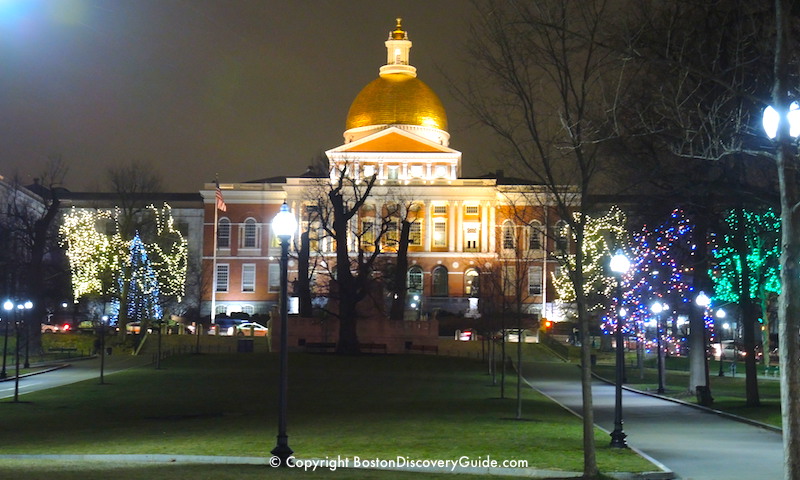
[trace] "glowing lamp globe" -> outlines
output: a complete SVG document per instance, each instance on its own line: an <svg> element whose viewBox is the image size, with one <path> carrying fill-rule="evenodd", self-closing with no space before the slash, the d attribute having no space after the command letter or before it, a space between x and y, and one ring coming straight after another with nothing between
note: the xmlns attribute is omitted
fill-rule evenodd
<svg viewBox="0 0 800 480"><path fill-rule="evenodd" d="M6 300L3 304L3 306L4 310L9 311L13 309L14 307L13 303L9 300Z"/></svg>
<svg viewBox="0 0 800 480"><path fill-rule="evenodd" d="M779 113L771 106L767 106L764 111L762 121L763 127L767 135L771 139L775 139L777 135L778 124L780 119ZM787 119L790 127L790 137L797 138L800 134L800 104L797 102L792 102L789 107L789 111L787 115Z"/></svg>
<svg viewBox="0 0 800 480"><path fill-rule="evenodd" d="M665 305L659 302L656 302L651 305L651 312L657 315L658 314L665 310Z"/></svg>
<svg viewBox="0 0 800 480"><path fill-rule="evenodd" d="M621 275L628 271L630 267L630 262L621 250L617 250L617 252L611 257L610 264L610 268L612 272L616 273Z"/></svg>
<svg viewBox="0 0 800 480"><path fill-rule="evenodd" d="M702 290L697 296L695 300L695 301L699 306L703 307L707 307L710 303L710 299Z"/></svg>
<svg viewBox="0 0 800 480"><path fill-rule="evenodd" d="M272 227L273 232L280 238L289 238L296 232L298 225L296 218L290 211L288 205L284 202L281 207L279 213L273 218Z"/></svg>

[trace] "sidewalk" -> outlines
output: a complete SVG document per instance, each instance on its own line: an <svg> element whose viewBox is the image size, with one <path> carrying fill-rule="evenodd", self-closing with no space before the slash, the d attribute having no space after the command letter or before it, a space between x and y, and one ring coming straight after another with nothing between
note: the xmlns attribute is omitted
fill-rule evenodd
<svg viewBox="0 0 800 480"><path fill-rule="evenodd" d="M782 477L783 447L780 433L733 420L715 413L711 410L702 410L654 396L641 394L625 390L623 394L623 427L629 445L655 460L684 480L749 480L753 478L777 479ZM523 376L532 387L563 405L578 416L582 410L579 367L573 364L538 362L525 362L523 366ZM595 424L610 432L613 428L614 404L614 386L597 380L592 384Z"/></svg>

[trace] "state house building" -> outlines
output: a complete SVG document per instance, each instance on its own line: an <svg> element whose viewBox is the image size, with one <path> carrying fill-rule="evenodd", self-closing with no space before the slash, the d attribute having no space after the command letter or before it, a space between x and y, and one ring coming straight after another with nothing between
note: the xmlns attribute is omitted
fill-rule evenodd
<svg viewBox="0 0 800 480"><path fill-rule="evenodd" d="M344 171L356 181L376 174L377 180L367 203L354 221L373 229L384 206L398 198L412 199L416 215L411 228L407 279L410 292L422 297L423 314L439 308L457 314L478 312L478 280L482 273L502 271L520 249L532 260L526 264L526 311L532 315L554 317L553 290L548 284L557 264L549 253L555 244L565 239L552 233L563 231L545 189L504 179L500 173L486 178L461 178L462 153L450 148L446 111L437 95L419 79L409 60L412 43L399 21L386 42L387 58L376 79L367 84L354 99L345 120L344 143L327 151L330 177ZM207 276L202 294L201 313L209 316L214 302L214 314L267 313L279 298L279 243L272 233L270 223L285 200L298 219L301 229L316 228L308 223L309 190L316 188L321 179L303 175L241 183L220 183L227 210L215 212L215 183L206 184L202 192L205 208L203 252L204 272L216 272ZM333 241L320 236L315 241L317 255L334 262ZM289 259L289 279L297 278L297 259ZM392 242L384 242L384 256L394 256ZM217 250L214 256L214 222L217 217ZM355 254L355 240L350 247Z"/></svg>

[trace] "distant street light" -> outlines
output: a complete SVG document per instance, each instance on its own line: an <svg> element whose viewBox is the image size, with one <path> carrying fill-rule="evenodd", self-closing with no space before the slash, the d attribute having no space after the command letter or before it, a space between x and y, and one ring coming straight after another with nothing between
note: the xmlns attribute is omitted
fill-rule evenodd
<svg viewBox="0 0 800 480"><path fill-rule="evenodd" d="M7 378L6 363L7 352L8 334L8 327L10 323L12 313L11 313L14 307L13 302L6 300L3 304L3 308L6 312L4 319L4 340L3 351L2 370L0 370L0 379L4 379Z"/></svg>
<svg viewBox="0 0 800 480"><path fill-rule="evenodd" d="M655 314L656 320L657 357L658 383L657 393L662 394L665 392L664 385L664 365L661 338L661 313L669 308L667 305L657 301L651 305L651 311Z"/></svg>
<svg viewBox="0 0 800 480"><path fill-rule="evenodd" d="M281 322L280 333L280 362L279 385L279 425L277 439L277 446L270 452L280 460L280 466L286 467L288 460L294 452L288 445L287 425L288 365L288 253L290 239L297 229L297 219L290 211L288 206L284 201L279 212L272 221L272 229L275 235L279 238L281 247L280 270L280 318Z"/></svg>
<svg viewBox="0 0 800 480"><path fill-rule="evenodd" d="M618 316L616 330L616 361L614 429L611 433L611 441L610 446L613 448L627 448L626 435L623 430L622 399L622 385L624 373L624 358L623 325L624 317L622 303L622 287L621 289L622 276L627 272L630 267L630 262L621 250L618 250L611 258L609 265L612 272L616 274L617 280Z"/></svg>

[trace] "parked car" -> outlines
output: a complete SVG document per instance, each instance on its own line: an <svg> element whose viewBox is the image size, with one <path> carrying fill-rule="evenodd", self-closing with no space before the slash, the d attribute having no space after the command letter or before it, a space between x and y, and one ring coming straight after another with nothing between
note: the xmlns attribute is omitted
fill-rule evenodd
<svg viewBox="0 0 800 480"><path fill-rule="evenodd" d="M236 331L236 335L241 336L268 336L269 329L260 324L253 322L246 322L239 324L235 327Z"/></svg>
<svg viewBox="0 0 800 480"><path fill-rule="evenodd" d="M249 322L250 320L226 318L217 318L207 333L210 335L214 335L218 333L221 336L228 336L235 335L237 326L243 323Z"/></svg>
<svg viewBox="0 0 800 480"><path fill-rule="evenodd" d="M68 323L61 324L45 323L41 323L41 333L66 333L71 331L71 325Z"/></svg>

